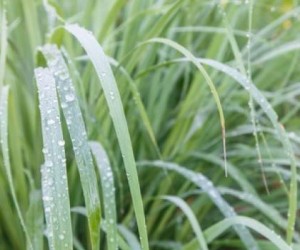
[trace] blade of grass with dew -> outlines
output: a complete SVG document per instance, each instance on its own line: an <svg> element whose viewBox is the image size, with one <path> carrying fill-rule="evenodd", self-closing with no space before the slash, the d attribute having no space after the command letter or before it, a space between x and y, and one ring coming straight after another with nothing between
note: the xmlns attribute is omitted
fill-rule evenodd
<svg viewBox="0 0 300 250"><path fill-rule="evenodd" d="M26 239L28 248L33 250L33 247L32 242L29 235L27 226L26 225L18 202L14 185L13 180L9 154L8 135L8 106L9 90L9 86L4 86L1 93L0 100L0 136L1 140L0 140L5 170L7 177L9 187L12 197L14 205L16 208L17 214L19 218L20 222L21 225L25 234Z"/></svg>
<svg viewBox="0 0 300 250"><path fill-rule="evenodd" d="M87 208L89 229L90 231L90 238L93 249L98 249L100 244L99 239L101 211L96 175L92 157L88 143L87 135L82 115L72 81L67 66L61 53L55 45L45 45L41 50L47 61L50 71L54 76L63 111L71 139L80 176L85 201Z"/></svg>
<svg viewBox="0 0 300 250"><path fill-rule="evenodd" d="M43 249L43 232L44 220L43 213L42 198L41 191L39 190L33 189L35 190L31 190L30 195L29 206L26 213L26 222L28 227L28 231L31 238L32 239L33 249ZM28 245L26 249L29 249Z"/></svg>
<svg viewBox="0 0 300 250"><path fill-rule="evenodd" d="M198 242L201 250L208 250L207 244L203 235L203 233L195 215L191 209L184 200L178 197L174 196L162 196L162 198L169 201L173 203L177 206L182 210L189 220L196 236Z"/></svg>
<svg viewBox="0 0 300 250"><path fill-rule="evenodd" d="M58 103L55 85L55 80L48 68L38 68L34 70L37 83L42 126L43 143L44 147L43 150L45 162L41 169L42 179L42 195L47 228L47 235L49 247L51 250L60 249L72 249L73 244L70 211L70 205L67 180L66 165L64 146L64 142L62 134Z"/></svg>
<svg viewBox="0 0 300 250"><path fill-rule="evenodd" d="M227 17L227 14L224 8L220 4L220 10L222 14L224 24L226 28L227 32L227 36L235 59L237 63L237 66L242 74L252 81L252 70L250 62L251 43L252 33L251 35L252 29L252 23L253 5L253 1L249 0L248 5L248 32L247 36L248 40L247 45L248 50L247 65L247 70L246 70L238 44L233 32L231 25ZM255 118L256 116L255 108L253 102L252 96L249 94L249 100L248 105L249 103L251 121L253 128L253 134L255 141L255 147L257 152L258 160L259 165L261 170L262 179L267 192L269 192L267 183L266 178L263 171L263 167L260 146L259 141L257 133L257 123Z"/></svg>
<svg viewBox="0 0 300 250"><path fill-rule="evenodd" d="M257 194L255 190L248 180L247 179L238 168L230 163L227 163L228 170L229 176L235 180L240 186L244 191L253 194ZM214 155L210 154L206 154L198 152L194 152L196 153L192 153L192 156L198 159L200 159L208 161L214 164L218 165L222 167L223 166L223 162L219 158Z"/></svg>
<svg viewBox="0 0 300 250"><path fill-rule="evenodd" d="M271 60L282 55L286 55L289 52L300 49L300 41L298 40L290 42L289 42L278 47L277 47L261 56L261 57L254 61L253 64L261 64Z"/></svg>
<svg viewBox="0 0 300 250"><path fill-rule="evenodd" d="M109 161L109 159L104 149L100 143L96 142L90 142L89 144L96 161L98 168L101 180L103 202L104 204L104 211L106 223L106 227L107 239L108 250L114 250L118 248L117 235L117 217L116 212L115 191L115 187L114 183L113 174Z"/></svg>
<svg viewBox="0 0 300 250"><path fill-rule="evenodd" d="M263 224L256 220L248 217L242 216L237 216L235 217L227 218L215 224L204 231L204 234L208 244L218 237L228 229L232 226L241 225L245 226L252 229L267 239L275 245L278 249L283 250L293 250L284 240L282 240L280 236L270 229ZM196 245L196 240L194 240L189 243L182 249L187 250L195 249Z"/></svg>
<svg viewBox="0 0 300 250"><path fill-rule="evenodd" d="M164 44L171 47L179 52L184 55L187 59L187 60L192 62L202 74L206 81L211 91L216 104L218 109L221 127L222 135L223 148L224 160L225 175L227 176L227 168L226 164L227 160L226 153L226 137L225 120L222 107L219 96L215 87L209 75L202 65L201 64L193 54L185 48L179 44L171 40L163 38L153 38L141 44L153 43L157 43Z"/></svg>
<svg viewBox="0 0 300 250"><path fill-rule="evenodd" d="M140 93L139 92L136 86L134 81L126 70L126 69L121 66L116 60L112 58L108 58L111 65L116 66L114 67L120 68L121 72L122 72L128 81L129 85L130 88L134 98L137 105L138 110L140 114L145 127L159 157L160 157L160 151L156 140L155 135L150 122L145 108L141 99Z"/></svg>
<svg viewBox="0 0 300 250"><path fill-rule="evenodd" d="M120 249L126 250L130 250L131 248L129 246L123 239L117 231L117 241ZM84 216L87 216L86 209L85 207L72 207L70 211ZM107 228L106 221L102 219L101 220L101 229L106 232Z"/></svg>
<svg viewBox="0 0 300 250"><path fill-rule="evenodd" d="M121 234L124 238L130 247L131 250L140 250L142 249L139 242L134 233L133 233L123 225L118 225L118 229Z"/></svg>
<svg viewBox="0 0 300 250"><path fill-rule="evenodd" d="M101 47L93 35L83 28L82 28L77 25L66 25L65 29L69 32L76 38L87 53L95 69L100 81L100 84L103 90L117 136L122 155L129 184L131 194L140 237L142 249L147 250L149 249L148 242L148 237L146 227L145 216L142 198L136 165L133 153L132 145L124 112L123 107L117 85L110 66L106 57Z"/></svg>
<svg viewBox="0 0 300 250"><path fill-rule="evenodd" d="M226 34L228 29L220 27L201 26L182 26L180 27L174 27L172 30L172 31L177 33L184 32L184 33L189 32L196 32L207 33L211 33L215 34L217 33ZM238 30L234 29L232 31L234 35L243 36L241 37L246 37L248 33L242 30Z"/></svg>
<svg viewBox="0 0 300 250"><path fill-rule="evenodd" d="M297 173L296 162L292 146L283 126L279 123L277 114L267 100L256 87L253 83L242 74L235 69L222 63L218 62L214 60L206 59L197 59L204 64L208 65L218 70L223 72L238 82L245 90L249 92L254 99L262 109L269 119L274 127L278 134L279 139L283 146L286 154L290 161L292 177L290 182L289 199L288 222L286 231L287 235L287 240L290 245L293 237L296 218L297 208Z"/></svg>
<svg viewBox="0 0 300 250"><path fill-rule="evenodd" d="M275 208L264 202L258 197L252 194L245 192L241 192L233 189L222 187L218 188L218 189L222 195L229 195L233 196L250 204L254 207L271 220L277 225L284 230L285 229L286 229L287 224L287 220L282 217L281 215Z"/></svg>
<svg viewBox="0 0 300 250"><path fill-rule="evenodd" d="M183 176L197 186L207 194L211 200L218 208L225 217L233 217L237 216L236 212L233 209L222 197L219 192L210 180L206 177L200 173L197 173L193 171L180 166L175 163L160 161L143 161L138 164L141 166L146 166L144 165L160 168L174 171ZM249 230L241 226L235 226L234 228L237 233L247 249L252 249L250 250L258 249L256 242L252 235L250 234Z"/></svg>
<svg viewBox="0 0 300 250"><path fill-rule="evenodd" d="M253 127L255 143L255 147L257 152L258 162L261 172L262 180L264 184L266 190L269 195L269 190L267 180L264 171L263 160L261 151L260 146L257 129L258 121L256 118L256 113L255 108L253 103L253 99L251 95L249 95L249 101L248 103L250 108L251 122ZM249 5L248 12L248 39L246 47L247 47L247 73L248 77L252 82L252 72L251 55L252 53L251 46L253 38L252 31L253 20L254 2L253 0L249 0L251 1L247 4ZM238 51L240 55L241 55L240 51Z"/></svg>

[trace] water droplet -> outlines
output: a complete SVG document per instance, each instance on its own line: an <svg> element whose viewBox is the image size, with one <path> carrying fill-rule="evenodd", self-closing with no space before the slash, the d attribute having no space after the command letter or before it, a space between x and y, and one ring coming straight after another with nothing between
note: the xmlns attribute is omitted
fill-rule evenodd
<svg viewBox="0 0 300 250"><path fill-rule="evenodd" d="M51 167L53 166L53 162L49 160L50 161L46 161L45 164L46 166Z"/></svg>
<svg viewBox="0 0 300 250"><path fill-rule="evenodd" d="M65 141L63 140L59 140L58 143L59 146L64 146L65 145Z"/></svg>
<svg viewBox="0 0 300 250"><path fill-rule="evenodd" d="M112 91L110 91L110 97L113 101L115 99L114 92Z"/></svg>
<svg viewBox="0 0 300 250"><path fill-rule="evenodd" d="M64 109L68 107L68 106L66 102L62 102L61 105L62 108Z"/></svg>
<svg viewBox="0 0 300 250"><path fill-rule="evenodd" d="M72 94L66 94L65 98L66 100L66 102L71 102L75 100L75 96Z"/></svg>
<svg viewBox="0 0 300 250"><path fill-rule="evenodd" d="M56 122L55 121L51 119L47 121L47 122L48 125L52 125Z"/></svg>

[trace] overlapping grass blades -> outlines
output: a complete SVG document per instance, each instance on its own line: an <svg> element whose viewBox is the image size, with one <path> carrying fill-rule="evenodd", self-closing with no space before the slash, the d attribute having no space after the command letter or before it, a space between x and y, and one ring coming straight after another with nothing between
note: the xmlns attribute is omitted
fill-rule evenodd
<svg viewBox="0 0 300 250"><path fill-rule="evenodd" d="M287 224L287 220L282 217L278 211L271 206L264 202L258 197L252 194L246 192L242 192L227 188L223 187L218 189L222 195L230 195L242 200L250 204L260 211L263 214L271 220L281 228L285 231Z"/></svg>
<svg viewBox="0 0 300 250"><path fill-rule="evenodd" d="M109 159L104 149L100 143L94 142L90 142L90 146L93 154L96 160L101 180L102 192L104 207L107 240L108 250L114 250L118 249L117 232L116 204L115 199L115 187L114 183L113 174L109 161Z"/></svg>
<svg viewBox="0 0 300 250"><path fill-rule="evenodd" d="M128 229L124 226L119 224L118 229L120 233L125 239L129 246L131 250L140 250L141 248L141 246L135 234Z"/></svg>
<svg viewBox="0 0 300 250"><path fill-rule="evenodd" d="M114 76L105 54L97 41L91 33L77 25L66 25L65 29L73 35L79 42L86 52L92 62L100 81L108 106L113 123L117 136L123 159L125 166L131 194L141 242L142 249L149 250L144 210L135 161L133 153L131 141L125 116L120 96Z"/></svg>
<svg viewBox="0 0 300 250"><path fill-rule="evenodd" d="M219 192L210 180L206 177L200 173L197 173L191 170L185 168L174 163L161 161L144 161L139 163L139 165L144 166L146 165L169 170L172 170L180 174L200 188L209 196L212 201L218 208L225 217L229 218L237 216L237 215L233 209L222 197ZM242 226L237 225L233 227L237 233L247 249L252 249L250 250L258 249L256 242L253 237L250 233L249 230Z"/></svg>
<svg viewBox="0 0 300 250"><path fill-rule="evenodd" d="M63 249L73 249L72 231L70 213L70 206L66 168L66 163L63 138L56 91L55 80L53 76L48 68L35 68L35 73L39 94L38 93L41 117L43 140L43 150L45 162L41 169L42 179L42 195L45 215L47 226L47 236L50 250Z"/></svg>
<svg viewBox="0 0 300 250"><path fill-rule="evenodd" d="M150 122L146 111L142 101L141 98L140 94L135 84L135 83L125 68L122 67L117 61L112 58L109 58L109 62L114 66L120 69L123 74L128 81L130 89L134 98L139 112L145 127L159 157L160 157L160 153L155 136L155 135Z"/></svg>
<svg viewBox="0 0 300 250"><path fill-rule="evenodd" d="M19 220L24 231L27 243L28 249L33 249L33 246L32 241L29 234L28 229L25 223L24 218L22 214L20 206L18 202L14 185L13 180L11 167L10 160L8 140L8 106L9 90L9 86L4 86L1 93L0 100L0 141L1 147L4 163L5 170L8 182L9 187L13 200L14 205L16 209Z"/></svg>
<svg viewBox="0 0 300 250"><path fill-rule="evenodd" d="M163 196L162 198L167 200L173 203L181 209L185 214L189 220L192 227L196 236L196 238L199 244L201 250L208 250L208 248L207 244L203 235L203 233L195 215L191 209L184 200L178 197L174 196Z"/></svg>
<svg viewBox="0 0 300 250"><path fill-rule="evenodd" d="M87 135L82 115L72 81L67 66L61 53L55 45L45 45L41 50L47 61L49 68L55 79L61 105L71 139L80 176L85 201L87 208L87 215L89 226L92 249L99 249L99 244L100 220L101 216L100 201L96 176L91 153L88 144Z"/></svg>
<svg viewBox="0 0 300 250"><path fill-rule="evenodd" d="M254 219L243 216L237 216L235 217L227 218L219 222L205 230L204 233L206 239L208 243L212 242L213 240L219 236L230 227L233 226L238 225L242 225L252 229L263 236L264 237L274 244L275 247L280 250L292 250L292 249L285 241L280 238L280 236L258 221ZM195 249L196 243L195 239L191 242L185 246L184 250L188 250Z"/></svg>
<svg viewBox="0 0 300 250"><path fill-rule="evenodd" d="M235 80L247 91L248 91L253 98L262 109L266 115L270 120L277 133L278 138L282 144L284 148L287 157L289 158L291 167L291 174L292 174L290 183L289 198L288 225L287 228L287 240L289 244L292 242L294 232L294 228L296 219L297 205L297 181L296 179L297 175L296 162L292 146L283 126L279 123L277 114L264 96L248 78L233 68L217 61L208 59L198 59L204 64L206 64L218 70L223 72Z"/></svg>
<svg viewBox="0 0 300 250"><path fill-rule="evenodd" d="M278 120L278 116L268 101L258 88L243 74L234 68L218 61L210 59L197 58L198 61L215 69L224 73L233 79L245 89L252 97L261 108L267 117L268 117L277 133L276 134L279 140L282 144L286 155L290 162L291 170L291 177L289 195L288 225L286 229L288 242L291 243L293 237L294 231L294 227L296 218L297 204L297 175L296 162L292 146L291 145L290 140L284 128ZM176 62L191 61L186 58L181 58L166 62L156 66L150 70L158 69L157 68L167 64Z"/></svg>
<svg viewBox="0 0 300 250"><path fill-rule="evenodd" d="M224 164L225 172L225 176L227 176L227 169L226 162L227 164L226 149L226 137L225 120L223 110L219 96L216 88L209 75L202 65L201 64L193 54L184 47L177 43L169 39L161 38L153 38L149 40L144 43L157 43L164 44L171 47L179 52L186 57L186 59L194 64L201 73L206 81L210 89L214 99L216 103L219 114L221 127L222 134L223 150Z"/></svg>

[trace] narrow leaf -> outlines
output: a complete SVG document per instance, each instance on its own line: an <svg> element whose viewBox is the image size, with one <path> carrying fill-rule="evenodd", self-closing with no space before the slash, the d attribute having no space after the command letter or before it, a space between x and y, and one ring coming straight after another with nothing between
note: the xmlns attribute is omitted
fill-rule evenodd
<svg viewBox="0 0 300 250"><path fill-rule="evenodd" d="M80 109L79 104L71 77L70 76L67 66L61 53L55 45L46 45L41 49L47 61L49 68L55 79L63 113L65 118L70 135L81 180L84 197L87 208L89 228L92 247L94 250L99 248L100 219L101 215L100 208L100 201L96 176L92 157L88 143L87 135L82 114Z"/></svg>
<svg viewBox="0 0 300 250"><path fill-rule="evenodd" d="M55 86L55 81L49 69L45 68L37 68L35 71L35 75L39 93L38 92L42 125L43 143L44 147L43 150L45 163L42 167L42 190L43 202L47 226L47 235L50 250L63 249L72 249L72 234L70 212L70 206L68 189L64 143L61 127L57 96Z"/></svg>

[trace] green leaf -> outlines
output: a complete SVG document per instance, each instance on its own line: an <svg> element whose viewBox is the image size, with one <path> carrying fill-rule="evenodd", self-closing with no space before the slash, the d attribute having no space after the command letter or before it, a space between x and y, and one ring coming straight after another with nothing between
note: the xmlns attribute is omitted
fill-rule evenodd
<svg viewBox="0 0 300 250"><path fill-rule="evenodd" d="M65 29L75 36L85 50L93 65L99 78L108 106L119 143L128 179L131 194L141 242L142 249L147 250L149 249L147 232L146 228L145 217L142 199L135 161L133 153L132 145L124 112L123 107L117 85L110 66L106 57L101 47L92 34L86 30L76 25L66 25Z"/></svg>
<svg viewBox="0 0 300 250"><path fill-rule="evenodd" d="M4 86L1 93L0 100L0 141L3 158L5 170L7 177L9 188L12 195L14 205L15 205L20 222L25 234L27 245L29 249L33 249L33 246L32 241L29 235L27 226L25 223L20 207L18 202L14 185L13 180L10 160L8 140L8 106L9 90L9 86Z"/></svg>
<svg viewBox="0 0 300 250"><path fill-rule="evenodd" d="M48 68L35 68L35 73L39 94L38 93L42 125L43 143L43 150L45 162L41 169L42 177L42 195L47 227L47 236L50 250L63 249L73 249L72 231L70 213L70 207L66 168L66 163L64 147L64 142L62 134L58 103L55 85L55 80Z"/></svg>
<svg viewBox="0 0 300 250"><path fill-rule="evenodd" d="M41 48L41 49L48 63L49 69L54 76L63 112L71 139L80 176L85 202L87 207L88 219L92 249L98 249L100 244L99 240L101 211L97 180L92 157L88 143L87 135L77 96L67 66L61 53L55 45L47 45Z"/></svg>
<svg viewBox="0 0 300 250"><path fill-rule="evenodd" d="M100 143L94 142L90 142L90 147L95 158L98 168L101 180L102 192L106 225L107 240L108 250L113 250L118 249L117 232L117 221L115 195L115 187L113 177L113 173L109 161L109 159L104 149Z"/></svg>
<svg viewBox="0 0 300 250"><path fill-rule="evenodd" d="M173 203L181 209L185 214L189 220L191 225L193 229L200 247L200 249L204 250L208 250L207 244L203 235L203 233L195 215L192 210L183 199L180 198L175 196L163 196L162 198L167 200Z"/></svg>

